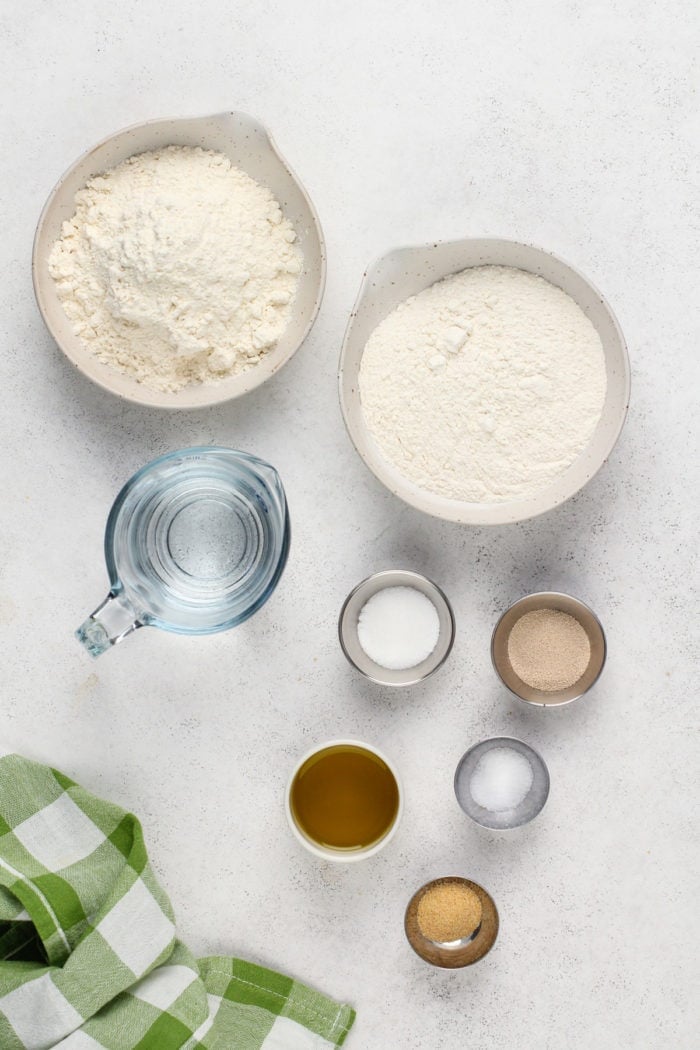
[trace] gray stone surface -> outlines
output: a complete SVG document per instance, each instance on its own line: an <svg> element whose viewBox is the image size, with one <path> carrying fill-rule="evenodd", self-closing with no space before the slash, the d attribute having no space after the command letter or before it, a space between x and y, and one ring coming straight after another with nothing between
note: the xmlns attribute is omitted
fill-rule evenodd
<svg viewBox="0 0 700 1050"><path fill-rule="evenodd" d="M352 2L231 5L211 2L53 4L30 0L1 11L4 42L1 179L5 201L0 312L4 499L1 503L2 742L55 766L141 815L155 866L172 897L183 937L200 953L234 952L286 970L356 1004L359 1022L347 1046L373 1050L496 1048L687 1050L697 1045L689 990L698 931L690 883L693 860L696 695L690 590L697 543L690 512L698 481L692 442L698 337L697 278L698 229L697 6L691 0L601 3ZM33 226L53 182L81 151L120 126L152 117L212 112L237 107L265 120L318 206L328 240L329 278L324 307L310 339L283 373L241 402L206 412L170 415L123 405L76 375L44 331L32 298L29 264ZM486 530L438 523L396 502L367 472L346 438L337 403L335 371L342 333L366 262L394 245L471 234L510 236L551 248L583 270L608 296L630 344L634 384L628 424L608 464L586 489L558 511L521 526ZM71 633L107 590L101 547L105 516L118 487L137 467L164 450L208 441L255 451L277 465L287 486L295 532L288 570L274 599L245 627L210 639L185 639L146 629L92 664ZM407 813L396 841L374 860L342 870L319 865L297 845L285 825L281 794L295 757L315 742L349 733L373 741L394 758L405 779ZM336 640L336 616L347 591L364 575L389 565L416 568L442 584L454 604L458 625L456 648L441 674L414 690L394 693L370 686L346 666ZM488 638L500 610L530 589L565 588L592 604L609 634L609 664L595 692L571 708L546 712L517 707L490 670ZM471 826L452 796L452 771L467 745L496 733L521 736L543 753L553 778L549 802L537 821L508 835ZM434 972L410 952L401 929L405 905L420 883L442 874L465 874L489 888L501 910L501 935L489 959L465 973Z"/></svg>

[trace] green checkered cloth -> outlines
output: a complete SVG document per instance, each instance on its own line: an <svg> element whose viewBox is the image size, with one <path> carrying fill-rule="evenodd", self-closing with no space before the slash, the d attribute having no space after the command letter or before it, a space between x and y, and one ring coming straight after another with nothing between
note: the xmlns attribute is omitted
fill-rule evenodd
<svg viewBox="0 0 700 1050"><path fill-rule="evenodd" d="M350 1006L334 1002L287 977L237 959L212 957L197 961L176 937L172 909L148 862L140 825L135 817L85 791L61 773L15 755L0 753L0 1050L177 1050L321 1050L342 1045L355 1015Z"/></svg>

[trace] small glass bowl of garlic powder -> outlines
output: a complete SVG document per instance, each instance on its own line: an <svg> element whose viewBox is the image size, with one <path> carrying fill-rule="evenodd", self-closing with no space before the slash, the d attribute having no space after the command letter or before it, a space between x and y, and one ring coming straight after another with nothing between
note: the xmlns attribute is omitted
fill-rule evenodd
<svg viewBox="0 0 700 1050"><path fill-rule="evenodd" d="M454 614L446 596L436 584L421 574L407 570L386 570L374 574L357 585L344 602L339 619L339 636L341 647L348 661L367 678L379 684L398 687L416 684L435 672L446 660L453 645L455 630Z"/></svg>

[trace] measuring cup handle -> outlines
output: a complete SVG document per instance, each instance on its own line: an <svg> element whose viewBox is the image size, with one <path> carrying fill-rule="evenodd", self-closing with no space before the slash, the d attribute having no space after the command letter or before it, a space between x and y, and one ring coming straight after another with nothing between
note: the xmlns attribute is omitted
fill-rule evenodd
<svg viewBox="0 0 700 1050"><path fill-rule="evenodd" d="M77 638L93 657L97 657L122 640L143 625L130 604L123 595L110 591L106 598L75 632Z"/></svg>

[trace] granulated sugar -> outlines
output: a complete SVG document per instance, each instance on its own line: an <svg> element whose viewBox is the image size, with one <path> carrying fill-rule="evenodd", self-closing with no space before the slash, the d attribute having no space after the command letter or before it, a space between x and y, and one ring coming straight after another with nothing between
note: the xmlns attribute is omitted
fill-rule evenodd
<svg viewBox="0 0 700 1050"><path fill-rule="evenodd" d="M397 586L381 589L367 601L359 613L357 629L358 639L363 650L374 662L387 669L403 670L415 667L426 659L434 650L439 639L440 625L438 612L428 597L413 587Z"/></svg>

